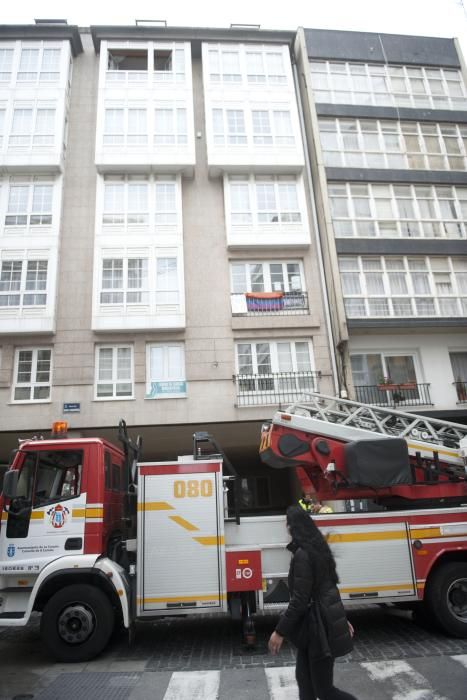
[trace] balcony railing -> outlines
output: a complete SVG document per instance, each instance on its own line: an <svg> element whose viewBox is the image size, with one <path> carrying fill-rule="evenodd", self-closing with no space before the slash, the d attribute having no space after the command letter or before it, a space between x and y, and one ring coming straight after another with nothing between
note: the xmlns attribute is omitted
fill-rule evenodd
<svg viewBox="0 0 467 700"><path fill-rule="evenodd" d="M256 293L231 294L232 315L237 316L250 316L285 315L303 315L308 313L309 309L307 292L298 291L296 292L274 293Z"/></svg>
<svg viewBox="0 0 467 700"><path fill-rule="evenodd" d="M467 381L457 381L453 383L456 389L457 397L458 404L459 403L467 403Z"/></svg>
<svg viewBox="0 0 467 700"><path fill-rule="evenodd" d="M433 405L431 399L429 390L430 384L424 383L407 382L399 384L395 383L387 384L369 385L355 386L356 401L369 404L397 408L404 408L410 406Z"/></svg>
<svg viewBox="0 0 467 700"><path fill-rule="evenodd" d="M268 405L279 405L288 404L298 400L301 395L308 392L318 392L321 373L317 371L304 371L300 372L284 372L257 374L239 374L232 376L237 388L237 406Z"/></svg>

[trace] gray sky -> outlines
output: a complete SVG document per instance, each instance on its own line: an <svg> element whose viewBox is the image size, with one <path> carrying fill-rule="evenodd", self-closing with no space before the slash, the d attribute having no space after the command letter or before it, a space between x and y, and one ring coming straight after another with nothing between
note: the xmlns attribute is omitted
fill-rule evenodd
<svg viewBox="0 0 467 700"><path fill-rule="evenodd" d="M265 28L282 29L294 29L299 26L423 34L450 36L458 33L462 24L465 32L466 17L460 0L324 0L320 2L311 0L288 0L281 2L270 0L234 0L230 3L222 0L171 0L167 4L157 3L152 0L132 0L128 2L116 2L112 0L52 0L18 0L11 2L4 0L0 17L3 23L32 23L35 17L50 18L66 18L69 23L85 26L91 24L134 24L134 19L164 19L168 24L182 26L213 26L226 27L233 23L256 23Z"/></svg>
<svg viewBox="0 0 467 700"><path fill-rule="evenodd" d="M113 24L134 25L135 19L149 19L166 20L168 25L179 26L202 26L229 27L231 23L260 24L262 28L295 30L298 26L423 35L461 37L464 55L467 55L467 16L462 0L289 0L282 2L271 0L197 0L171 0L164 4L149 0L132 0L126 2L111 0L34 0L2 0L1 23L32 23L35 18L65 18L71 24L86 26L93 24Z"/></svg>

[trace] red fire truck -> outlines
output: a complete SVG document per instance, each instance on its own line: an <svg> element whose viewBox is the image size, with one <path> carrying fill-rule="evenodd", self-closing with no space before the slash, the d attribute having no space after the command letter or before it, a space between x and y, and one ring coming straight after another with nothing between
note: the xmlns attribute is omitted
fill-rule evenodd
<svg viewBox="0 0 467 700"><path fill-rule="evenodd" d="M193 454L170 462L141 462L141 441L132 442L122 420L119 432L122 450L99 438L66 438L66 424L56 424L53 438L22 441L5 476L0 504L0 626L25 626L34 611L40 612L43 643L58 661L80 661L93 658L106 647L115 625L121 624L132 633L135 621L161 617L221 612L243 619L246 634L252 631L251 614L258 610L276 610L288 602L286 582L289 560L284 512L239 517L237 474L208 433L195 433ZM365 500L381 510L315 516L336 553L343 597L350 603L424 604L449 634L467 637L467 496L462 442L467 435L467 426L432 421L399 412L377 414L374 407L362 407L358 418L343 401L316 396L277 415L262 433L261 455L272 467L292 467L291 480L314 484L318 496L336 502ZM404 422L411 421L409 442L402 434ZM363 441L373 452L361 452ZM383 452L375 443L385 441Z"/></svg>

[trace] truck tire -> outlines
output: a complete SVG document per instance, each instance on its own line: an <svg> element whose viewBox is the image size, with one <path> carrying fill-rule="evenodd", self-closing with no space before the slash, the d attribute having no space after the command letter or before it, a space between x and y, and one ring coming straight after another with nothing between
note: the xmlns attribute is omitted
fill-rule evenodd
<svg viewBox="0 0 467 700"><path fill-rule="evenodd" d="M41 620L41 634L44 644L55 659L62 662L80 662L89 660L101 653L106 646L112 633L114 625L114 611L108 598L100 589L87 584L72 584L60 590L51 597L44 608Z"/></svg>
<svg viewBox="0 0 467 700"><path fill-rule="evenodd" d="M440 566L428 579L425 596L428 609L430 613L441 628L450 635L461 638L467 638L467 562L452 562Z"/></svg>

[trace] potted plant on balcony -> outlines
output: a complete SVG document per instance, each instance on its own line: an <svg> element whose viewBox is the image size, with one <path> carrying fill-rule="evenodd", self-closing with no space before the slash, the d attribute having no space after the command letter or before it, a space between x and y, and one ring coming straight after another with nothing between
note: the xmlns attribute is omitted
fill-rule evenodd
<svg viewBox="0 0 467 700"><path fill-rule="evenodd" d="M417 385L418 384L414 381L410 381L402 383L399 386L400 389L407 390L412 390L416 389Z"/></svg>
<svg viewBox="0 0 467 700"><path fill-rule="evenodd" d="M463 402L467 401L467 381L463 381L460 377L457 377L455 384L457 393L457 397L459 402Z"/></svg>
<svg viewBox="0 0 467 700"><path fill-rule="evenodd" d="M393 391L397 390L399 385L393 382L390 377L381 377L377 385L377 388L381 391Z"/></svg>

